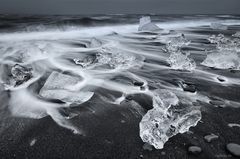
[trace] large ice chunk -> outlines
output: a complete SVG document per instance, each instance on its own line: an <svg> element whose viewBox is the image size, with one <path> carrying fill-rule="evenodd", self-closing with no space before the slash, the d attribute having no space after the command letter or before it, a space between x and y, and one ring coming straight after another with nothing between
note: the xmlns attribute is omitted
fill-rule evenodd
<svg viewBox="0 0 240 159"><path fill-rule="evenodd" d="M170 65L172 69L179 70L185 70L190 71L195 69L196 67L195 61L187 56L190 56L187 54L183 54L182 52L178 51L179 52L171 53L167 61Z"/></svg>
<svg viewBox="0 0 240 159"><path fill-rule="evenodd" d="M216 46L217 50L224 51L234 51L239 52L240 50L240 40L237 38L232 39L224 36L223 34L218 34L220 35L213 35L208 38L208 39L211 43L216 44ZM235 34L232 36L236 36Z"/></svg>
<svg viewBox="0 0 240 159"><path fill-rule="evenodd" d="M173 93L169 91L163 92L165 90L157 90L155 96L153 96L153 104L154 108L148 111L143 117L139 125L140 129L140 136L143 141L148 143L148 144L152 145L157 149L162 149L164 145L168 140L171 137L179 133L183 133L189 130L190 126L196 126L197 122L201 119L201 112L194 107L185 105L185 106L176 105L178 102L178 98ZM158 96L157 93L161 93Z"/></svg>
<svg viewBox="0 0 240 159"><path fill-rule="evenodd" d="M235 52L223 52L219 53L212 53L208 54L206 58L201 64L205 66L221 69L239 69L240 67L240 60L239 55Z"/></svg>
<svg viewBox="0 0 240 159"><path fill-rule="evenodd" d="M168 140L171 137L179 133L183 133L188 131L191 126L196 126L197 122L201 119L201 114L199 110L189 111L191 112L182 113L172 112L167 114L163 113L162 109L158 108L154 108L150 110L143 117L139 125L140 127L140 136L144 142L146 142L152 145L157 149L162 149L164 145Z"/></svg>
<svg viewBox="0 0 240 159"><path fill-rule="evenodd" d="M73 92L68 89L69 88L79 83L80 81L80 79L76 77L71 77L73 76L63 74L56 72L52 72L52 74L51 74L42 88L39 93L42 97L50 99L56 99L60 100L69 104L79 104L83 103L87 101L92 97L94 93L92 92Z"/></svg>
<svg viewBox="0 0 240 159"><path fill-rule="evenodd" d="M138 31L154 31L161 30L157 25L151 22L151 20L150 16L145 16L141 18L140 17L140 21Z"/></svg>
<svg viewBox="0 0 240 159"><path fill-rule="evenodd" d="M185 53L180 49L184 46L186 46L190 44L190 41L186 39L184 34L179 35L181 36L173 37L169 38L169 39L166 45L166 51L171 54L167 60L167 61L170 65L171 68L177 70L186 70L190 71L195 69L196 65L194 60L188 57L190 55Z"/></svg>
<svg viewBox="0 0 240 159"><path fill-rule="evenodd" d="M166 51L171 52L176 52L180 50L183 46L187 46L192 42L187 39L186 38L184 34L179 35L181 36L172 37L168 39L166 46Z"/></svg>

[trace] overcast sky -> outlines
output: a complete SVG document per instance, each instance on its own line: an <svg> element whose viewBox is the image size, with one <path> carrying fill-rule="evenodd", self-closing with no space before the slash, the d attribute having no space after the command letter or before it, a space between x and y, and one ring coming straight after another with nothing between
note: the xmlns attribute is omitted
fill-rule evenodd
<svg viewBox="0 0 240 159"><path fill-rule="evenodd" d="M171 14L240 14L240 0L0 0L0 13L16 13L45 14L116 14L137 13L144 14L148 13Z"/></svg>

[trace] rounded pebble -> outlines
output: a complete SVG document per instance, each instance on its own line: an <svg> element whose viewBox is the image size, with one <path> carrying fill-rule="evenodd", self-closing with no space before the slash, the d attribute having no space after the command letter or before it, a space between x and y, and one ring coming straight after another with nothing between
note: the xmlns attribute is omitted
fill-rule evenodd
<svg viewBox="0 0 240 159"><path fill-rule="evenodd" d="M229 145L228 143L226 147L227 149L232 155L240 157L240 145L235 143L229 143Z"/></svg>
<svg viewBox="0 0 240 159"><path fill-rule="evenodd" d="M190 146L188 149L189 152L193 154L198 154L202 152L202 149L200 147L196 146Z"/></svg>

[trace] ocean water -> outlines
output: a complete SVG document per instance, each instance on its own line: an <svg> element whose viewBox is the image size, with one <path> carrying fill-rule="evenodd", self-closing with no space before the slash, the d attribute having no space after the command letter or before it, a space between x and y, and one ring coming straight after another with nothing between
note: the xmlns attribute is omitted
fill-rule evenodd
<svg viewBox="0 0 240 159"><path fill-rule="evenodd" d="M188 132L189 128L196 126L202 117L201 112L202 107L227 107L240 108L240 75L239 71L240 67L239 57L240 45L240 17L232 15L194 15L190 16L178 15L150 15L152 22L160 28L159 30L147 30L139 31L139 19L143 15L106 15L84 16L26 16L0 15L0 64L1 100L0 134L5 135L13 130L22 141L21 136L29 129L38 125L35 121L50 120L55 127L60 127L64 131L79 138L92 136L94 130L108 129L115 134L121 133L121 125L133 122L137 128L130 133L137 134L142 141L152 145L157 149L162 149L167 141L174 135ZM38 142L34 138L30 145L33 145ZM109 135L98 132L103 136ZM58 135L58 128L54 133Z"/></svg>

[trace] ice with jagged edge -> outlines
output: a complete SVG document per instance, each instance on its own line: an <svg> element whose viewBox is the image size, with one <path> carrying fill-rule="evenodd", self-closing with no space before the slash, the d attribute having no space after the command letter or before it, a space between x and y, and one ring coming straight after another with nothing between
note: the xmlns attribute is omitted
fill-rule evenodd
<svg viewBox="0 0 240 159"><path fill-rule="evenodd" d="M179 106L178 104L179 100L175 94L167 90L163 89L164 90L157 90L153 92L153 109L149 110L143 117L139 125L140 129L140 136L143 141L148 143L148 144L152 145L157 149L162 149L164 145L168 140L171 137L179 133L183 133L189 130L190 127L195 126L201 118L201 112L197 109L190 106L185 106L185 108Z"/></svg>
<svg viewBox="0 0 240 159"><path fill-rule="evenodd" d="M151 22L151 20L150 16L145 16L141 18L140 19L138 31L154 31L161 30L157 25Z"/></svg>
<svg viewBox="0 0 240 159"><path fill-rule="evenodd" d="M187 46L192 42L187 39L186 38L184 34L180 34L182 35L176 37L172 37L167 40L166 48L166 52L167 51L171 53L172 52L176 52L180 50L183 46Z"/></svg>
<svg viewBox="0 0 240 159"><path fill-rule="evenodd" d="M94 93L92 92L84 91L74 92L70 90L71 86L77 85L80 80L79 78L63 74L56 72L52 72L48 79L47 80L44 85L41 89L39 93L42 97L49 99L57 99L62 101L70 105L71 104L81 104L89 100L90 100Z"/></svg>
<svg viewBox="0 0 240 159"><path fill-rule="evenodd" d="M183 53L181 50L181 49L183 46L187 46L189 45L191 41L187 40L184 35L184 34L179 35L181 36L173 37L169 38L166 45L166 51L171 54L167 60L167 61L170 65L171 69L180 70L186 70L190 71L195 69L196 65L194 60L188 57L189 55L190 54Z"/></svg>
<svg viewBox="0 0 240 159"><path fill-rule="evenodd" d="M236 32L236 33L232 35L233 37L240 38L240 31Z"/></svg>
<svg viewBox="0 0 240 159"><path fill-rule="evenodd" d="M181 53L183 52L177 51L179 52L171 53L167 61L170 65L171 69L178 70L184 70L191 71L195 69L196 68L196 64L194 60L188 57L190 55L186 54Z"/></svg>
<svg viewBox="0 0 240 159"><path fill-rule="evenodd" d="M201 64L205 66L221 69L236 69L234 70L240 69L240 59L238 53L234 52L222 52L220 53L212 53L208 54L206 58Z"/></svg>
<svg viewBox="0 0 240 159"><path fill-rule="evenodd" d="M214 22L215 23L211 23L211 27L212 29L221 30L227 30L228 28L228 26L220 23Z"/></svg>
<svg viewBox="0 0 240 159"><path fill-rule="evenodd" d="M135 55L120 49L117 46L117 44L113 44L113 45L102 47L102 48L97 55L97 65L108 65L113 69L127 69L135 67L139 68L140 67L144 64L143 63L144 58L140 56L137 56Z"/></svg>
<svg viewBox="0 0 240 159"><path fill-rule="evenodd" d="M211 43L216 44L216 48L221 51L234 51L239 52L240 50L240 40L237 38L232 39L224 36L223 34L218 34L220 35L213 35L208 38L208 39ZM233 35L233 37L237 36L237 33Z"/></svg>
<svg viewBox="0 0 240 159"><path fill-rule="evenodd" d="M79 58L75 58L72 60L76 63L75 64L82 66L83 68L90 69L95 69L98 67L107 66L107 69L115 69L124 70L132 68L138 68L142 66L144 62L144 57L139 55L136 55L128 51L120 49L119 43L110 43L108 44L100 46L98 52L93 56L87 56Z"/></svg>
<svg viewBox="0 0 240 159"><path fill-rule="evenodd" d="M208 39L211 43L216 44L216 52L210 53L208 54L206 58L201 64L205 66L221 69L236 69L236 70L240 69L240 59L239 55L240 47L240 40L237 38L232 39L224 36L223 34L218 34L220 35L213 35L208 38ZM238 36L237 35L237 33L232 36L234 37Z"/></svg>

